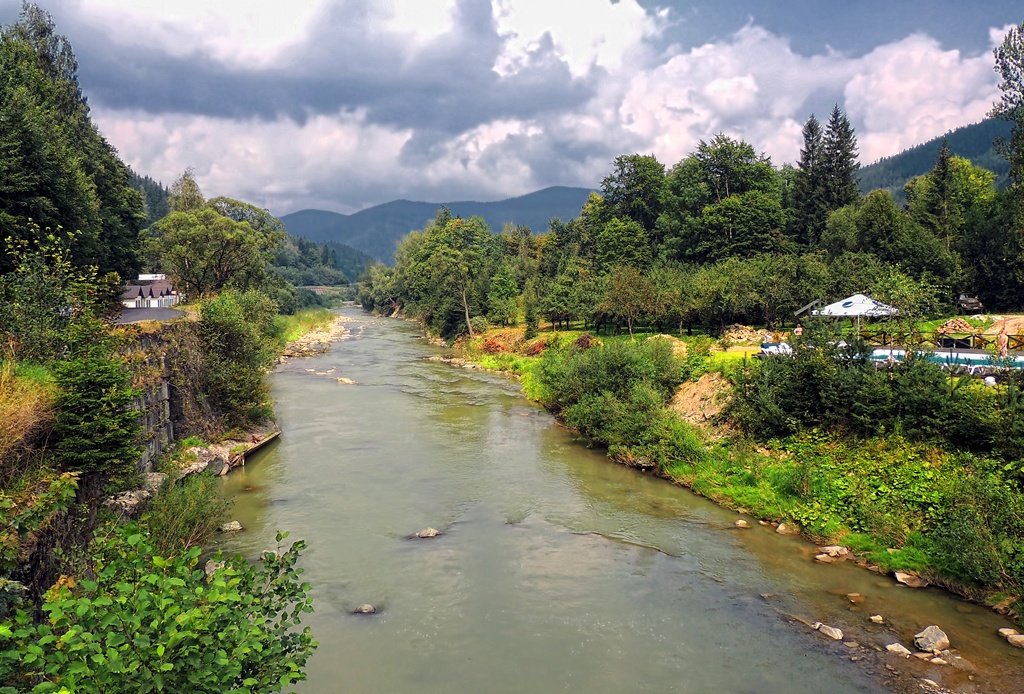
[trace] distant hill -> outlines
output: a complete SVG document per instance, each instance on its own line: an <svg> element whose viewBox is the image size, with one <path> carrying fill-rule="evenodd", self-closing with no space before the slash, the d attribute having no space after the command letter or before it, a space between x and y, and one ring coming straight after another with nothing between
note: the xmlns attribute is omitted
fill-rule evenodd
<svg viewBox="0 0 1024 694"><path fill-rule="evenodd" d="M550 187L522 196L494 202L462 201L439 203L398 200L371 207L350 215L320 210L303 210L280 217L289 233L314 241L343 243L390 264L398 241L410 231L423 228L429 220L434 218L439 207L446 206L456 215L464 217L482 216L494 231L500 231L507 222L525 226L536 232L546 231L550 219L557 218L567 221L577 217L591 190L585 188L563 187Z"/></svg>
<svg viewBox="0 0 1024 694"><path fill-rule="evenodd" d="M943 138L938 137L893 156L884 158L859 170L861 192L866 193L879 188L888 189L901 203L904 199L904 185L913 177L928 172L934 166ZM961 127L947 133L950 148L953 154L970 159L974 164L994 171L997 175L997 185L1005 185L1008 174L1008 162L996 152L993 143L996 138L1009 136L1012 125L1006 120L988 119L978 123Z"/></svg>

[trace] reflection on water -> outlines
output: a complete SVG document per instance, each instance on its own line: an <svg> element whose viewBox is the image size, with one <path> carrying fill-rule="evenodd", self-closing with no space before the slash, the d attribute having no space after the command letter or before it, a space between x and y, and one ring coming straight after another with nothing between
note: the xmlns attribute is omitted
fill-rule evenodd
<svg viewBox="0 0 1024 694"><path fill-rule="evenodd" d="M759 528L740 533L731 526L736 516L661 481L610 463L603 455L580 446L544 412L526 402L507 379L424 360L436 350L416 339L412 325L353 314L358 334L321 357L285 365L271 379L284 436L225 481L245 532L224 539L226 548L254 555L273 544L275 530L285 528L311 545L302 563L314 587L317 611L309 620L321 644L303 692L717 691L727 692L878 691L882 683L848 660L846 649L781 618L778 609L853 629L877 611L893 617L903 640L926 623L939 623L975 663L1002 647L993 635L1001 620L980 608L958 613L956 603L933 591L913 592L859 569L813 564L803 543ZM350 610L368 601L382 610L372 618L351 616ZM410 534L429 525L445 532L433 540L409 539ZM859 638L890 642L898 636L878 629ZM953 681L934 666L922 666L922 676ZM852 606L844 596L851 591L866 595L865 603ZM779 593L779 601L761 600L761 593ZM1004 667L1008 683L1021 675Z"/></svg>

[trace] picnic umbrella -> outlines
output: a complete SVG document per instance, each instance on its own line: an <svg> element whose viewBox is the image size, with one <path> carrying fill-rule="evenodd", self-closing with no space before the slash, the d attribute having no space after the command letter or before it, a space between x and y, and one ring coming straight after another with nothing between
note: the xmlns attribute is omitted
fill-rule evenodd
<svg viewBox="0 0 1024 694"><path fill-rule="evenodd" d="M857 331L859 335L861 317L888 317L898 315L899 311L894 307L859 293L810 312L813 316L843 318L851 318L856 320Z"/></svg>

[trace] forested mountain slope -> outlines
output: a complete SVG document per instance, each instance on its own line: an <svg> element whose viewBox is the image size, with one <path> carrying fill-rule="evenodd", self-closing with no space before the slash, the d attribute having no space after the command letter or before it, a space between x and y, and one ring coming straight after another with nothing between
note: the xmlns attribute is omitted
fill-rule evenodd
<svg viewBox="0 0 1024 694"><path fill-rule="evenodd" d="M551 218L570 220L578 215L591 190L583 188L565 187L550 187L526 195L493 202L462 201L441 203L398 200L379 205L348 215L320 210L303 210L281 217L289 233L319 242L333 241L343 243L383 261L391 262L397 242L410 231L421 228L434 217L439 207L446 206L456 215L463 217L482 216L493 230L498 231L507 223L526 226L537 232L546 231Z"/></svg>
<svg viewBox="0 0 1024 694"><path fill-rule="evenodd" d="M927 173L935 163L943 138L947 138L952 154L970 159L975 165L991 170L997 174L997 185L1004 186L1007 180L1009 164L995 149L994 142L997 138L1009 137L1012 123L998 119L987 119L980 122L955 129L942 137L938 137L894 155L862 167L859 175L861 191L865 194L876 189L887 189L902 203L904 196L903 186L913 177Z"/></svg>

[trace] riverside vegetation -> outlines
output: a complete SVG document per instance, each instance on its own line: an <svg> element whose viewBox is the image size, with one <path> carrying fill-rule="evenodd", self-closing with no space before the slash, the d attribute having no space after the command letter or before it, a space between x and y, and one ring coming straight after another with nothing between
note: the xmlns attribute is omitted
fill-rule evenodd
<svg viewBox="0 0 1024 694"><path fill-rule="evenodd" d="M908 569L1021 617L1024 588L1024 484L1021 378L1009 373L995 389L955 377L919 358L879 371L863 357L862 344L839 350L824 346L838 338L809 327L806 337L820 348L797 347L794 357L745 362L710 355L707 345L730 323L754 323L776 332L793 312L811 301L866 291L901 310L894 333L911 333L922 320L950 311L958 291L976 291L990 311L1019 311L1024 290L1024 103L1020 78L1024 65L1024 25L1011 29L994 54L1002 94L992 113L1010 122L1012 135L999 145L1009 164L1009 183L997 190L994 174L942 148L931 171L908 182L903 208L888 191L857 192L856 136L838 106L823 127L812 115L805 125L799 166L776 168L748 144L719 134L667 171L652 155L621 155L576 220L553 220L546 235L510 227L495 235L480 218L460 219L443 208L432 222L399 243L394 266L372 265L360 286L360 300L366 310L418 317L430 332L464 347L469 358L520 375L525 392L620 461L657 471L705 495L767 518L797 523L812 536L846 543L882 570ZM677 386L710 370L723 375L730 391L714 437L696 431L667 408ZM680 360L663 341L632 338L651 329L684 335L688 355ZM517 324L526 326L504 345L498 337ZM553 331L538 337L542 319ZM590 332L623 334L595 339Z"/></svg>
<svg viewBox="0 0 1024 694"><path fill-rule="evenodd" d="M166 360L177 434L215 440L273 417L264 378L287 336L324 323L331 315L302 308L319 300L287 283L289 262L304 279L339 280L326 266L338 262L330 249L289 242L280 224L264 210L225 197L206 201L188 171L170 189L146 186L149 210L132 184L136 180L94 126L77 81L75 56L46 13L27 2L17 23L0 29L0 165L5 182L0 207L0 550L0 692L196 691L279 691L304 678L304 666L317 644L301 618L312 609L310 590L297 563L305 544L279 533L277 550L265 552L254 566L241 557L215 557L203 570L199 557L226 506L217 481L205 473L167 484L135 520L120 518L102 503L112 494L138 485L142 427L133 403L153 371L152 360ZM169 273L177 287L188 287L187 317L170 323L127 327L113 326L122 280L143 269ZM164 201L167 215L155 214Z"/></svg>

